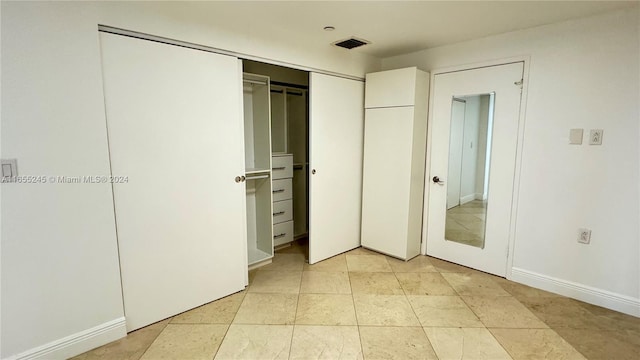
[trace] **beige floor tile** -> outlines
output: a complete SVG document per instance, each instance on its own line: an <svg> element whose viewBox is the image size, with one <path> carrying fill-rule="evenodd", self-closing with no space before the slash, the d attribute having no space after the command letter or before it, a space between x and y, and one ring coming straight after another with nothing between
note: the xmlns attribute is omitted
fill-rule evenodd
<svg viewBox="0 0 640 360"><path fill-rule="evenodd" d="M468 272L472 269L446 261L431 257L427 256L427 258L430 262L436 269L438 271L442 273L453 273Z"/></svg>
<svg viewBox="0 0 640 360"><path fill-rule="evenodd" d="M482 323L460 297L456 296L407 296L410 303L422 326L431 327L485 327Z"/></svg>
<svg viewBox="0 0 640 360"><path fill-rule="evenodd" d="M438 359L424 331L421 327L374 327L360 326L360 333L362 346L366 359L371 360L377 359L381 360L394 359L402 360L417 359Z"/></svg>
<svg viewBox="0 0 640 360"><path fill-rule="evenodd" d="M418 326L419 322L414 313L405 295L363 295L353 294L356 312L358 325L389 326Z"/></svg>
<svg viewBox="0 0 640 360"><path fill-rule="evenodd" d="M361 272L350 272L349 275L351 287L353 294L367 294L390 295L404 295L404 292L394 273L383 273Z"/></svg>
<svg viewBox="0 0 640 360"><path fill-rule="evenodd" d="M216 360L233 359L244 359L248 360L265 359L288 359L290 351L290 347L293 331L293 326L277 325L235 325L231 325L215 357Z"/></svg>
<svg viewBox="0 0 640 360"><path fill-rule="evenodd" d="M299 240L300 241L295 241L289 244L289 246L284 246L279 248L275 252L279 254L301 254L305 255L308 254L308 240L303 241Z"/></svg>
<svg viewBox="0 0 640 360"><path fill-rule="evenodd" d="M414 272L437 272L437 270L431 263L427 257L422 255L419 255L414 258L408 261L398 260L400 259L386 258L393 271L397 273Z"/></svg>
<svg viewBox="0 0 640 360"><path fill-rule="evenodd" d="M304 265L304 271L329 272L344 272L348 271L346 260L346 256L343 254L324 260L311 265L307 264Z"/></svg>
<svg viewBox="0 0 640 360"><path fill-rule="evenodd" d="M548 359L553 360L576 360L585 359L577 350L551 329L490 329L490 331L513 358L517 360L521 359L526 360Z"/></svg>
<svg viewBox="0 0 640 360"><path fill-rule="evenodd" d="M558 328L554 330L588 359L601 360L638 360L640 352L640 332L624 331L606 331L594 329L582 329Z"/></svg>
<svg viewBox="0 0 640 360"><path fill-rule="evenodd" d="M227 331L228 325L200 324L169 324L156 339L142 357L141 360L166 359L190 359L195 360L199 359L208 360L214 356Z"/></svg>
<svg viewBox="0 0 640 360"><path fill-rule="evenodd" d="M561 297L551 297L547 298L537 297L519 298L519 301L533 313L550 327L555 329L560 328L592 329L607 330L615 330L615 323L606 319L602 319L582 307L578 301L572 299Z"/></svg>
<svg viewBox="0 0 640 360"><path fill-rule="evenodd" d="M144 353L169 323L170 318L129 333L125 338L115 341L72 358L74 360L109 360L113 359L130 360L138 360Z"/></svg>
<svg viewBox="0 0 640 360"><path fill-rule="evenodd" d="M237 313L233 323L246 324L281 324L285 325L294 323L296 310L298 299L298 295L294 294L275 294L247 293Z"/></svg>
<svg viewBox="0 0 640 360"><path fill-rule="evenodd" d="M510 294L501 287L488 275L469 272L467 273L442 273L442 275L460 296L510 296Z"/></svg>
<svg viewBox="0 0 640 360"><path fill-rule="evenodd" d="M347 255L379 255L381 254L363 247L359 247L357 248L352 250L345 253Z"/></svg>
<svg viewBox="0 0 640 360"><path fill-rule="evenodd" d="M583 308L599 319L599 322L607 322L609 327L613 330L632 330L640 332L640 318L625 314L598 306L586 303L576 300L579 306Z"/></svg>
<svg viewBox="0 0 640 360"><path fill-rule="evenodd" d="M332 272L310 271L303 272L300 293L317 293L340 294L351 294L351 287L348 272Z"/></svg>
<svg viewBox="0 0 640 360"><path fill-rule="evenodd" d="M395 273L396 276L401 286L407 295L458 295L455 291L444 278L440 273Z"/></svg>
<svg viewBox="0 0 640 360"><path fill-rule="evenodd" d="M258 271L257 269L253 269L248 272L248 284L249 286L252 285L253 281L254 280L256 275Z"/></svg>
<svg viewBox="0 0 640 360"><path fill-rule="evenodd" d="M479 318L486 327L491 328L548 328L548 326L544 323L516 299L512 297L496 296L479 296L467 297L463 297L463 299L472 310Z"/></svg>
<svg viewBox="0 0 640 360"><path fill-rule="evenodd" d="M291 272L289 271L258 271L252 283L248 288L248 292L267 293L291 293L296 294L299 292L301 279L302 275L302 271Z"/></svg>
<svg viewBox="0 0 640 360"><path fill-rule="evenodd" d="M538 289L522 284L511 281L503 278L495 277L494 281L501 287L511 295L516 298L519 299L527 297L558 297L561 296L553 293Z"/></svg>
<svg viewBox="0 0 640 360"><path fill-rule="evenodd" d="M387 261L386 257L382 255L346 255L346 259L349 272L393 272Z"/></svg>
<svg viewBox="0 0 640 360"><path fill-rule="evenodd" d="M230 324L233 320L245 296L246 291L242 291L204 305L194 309L175 316L171 321L171 323L190 323L195 324L199 323L220 324Z"/></svg>
<svg viewBox="0 0 640 360"><path fill-rule="evenodd" d="M363 359L358 329L356 326L317 326L295 325L291 347L291 354L290 359L310 360L311 359L325 359L329 360L338 359Z"/></svg>
<svg viewBox="0 0 640 360"><path fill-rule="evenodd" d="M309 325L357 325L352 295L340 294L300 294L298 304L295 323Z"/></svg>
<svg viewBox="0 0 640 360"><path fill-rule="evenodd" d="M272 263L258 268L258 271L302 271L305 263L305 258L303 254L276 253L273 258Z"/></svg>
<svg viewBox="0 0 640 360"><path fill-rule="evenodd" d="M488 330L483 328L432 328L426 327L424 329L439 359L443 360L454 359L492 360L511 359L509 355L496 340Z"/></svg>

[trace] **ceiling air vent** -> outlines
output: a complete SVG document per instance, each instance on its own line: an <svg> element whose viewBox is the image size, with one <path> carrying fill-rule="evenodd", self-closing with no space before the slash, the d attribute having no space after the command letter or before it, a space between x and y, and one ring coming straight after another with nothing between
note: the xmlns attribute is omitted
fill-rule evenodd
<svg viewBox="0 0 640 360"><path fill-rule="evenodd" d="M333 43L333 45L347 49L351 49L359 47L365 45L369 44L369 42L365 40L358 39L351 37L353 38L338 41L338 42Z"/></svg>

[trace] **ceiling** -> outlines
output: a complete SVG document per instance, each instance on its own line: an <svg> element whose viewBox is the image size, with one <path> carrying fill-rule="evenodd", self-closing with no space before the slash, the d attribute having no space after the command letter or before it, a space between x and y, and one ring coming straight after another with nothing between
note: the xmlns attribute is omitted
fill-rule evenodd
<svg viewBox="0 0 640 360"><path fill-rule="evenodd" d="M355 51L382 58L439 46L591 15L614 10L633 7L639 1L282 1L214 1L210 2L183 2L166 6L172 17L183 17L185 21L204 23L251 38L282 38L295 44L310 43L320 46L327 46L336 41L353 36L368 40L371 44L352 50L337 49L341 51ZM335 26L335 31L324 31L323 26Z"/></svg>

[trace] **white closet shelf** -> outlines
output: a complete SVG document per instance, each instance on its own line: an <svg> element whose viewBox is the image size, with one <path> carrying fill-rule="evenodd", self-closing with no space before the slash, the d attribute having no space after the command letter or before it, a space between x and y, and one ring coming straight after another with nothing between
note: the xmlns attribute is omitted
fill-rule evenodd
<svg viewBox="0 0 640 360"><path fill-rule="evenodd" d="M263 261L269 259L273 257L273 255L256 248L249 248L248 251L248 262L249 266Z"/></svg>

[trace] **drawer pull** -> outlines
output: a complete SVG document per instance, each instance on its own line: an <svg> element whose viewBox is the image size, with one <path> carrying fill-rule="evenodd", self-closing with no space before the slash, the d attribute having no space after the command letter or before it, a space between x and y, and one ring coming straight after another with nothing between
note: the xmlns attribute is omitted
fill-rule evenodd
<svg viewBox="0 0 640 360"><path fill-rule="evenodd" d="M285 167L274 167L273 170L284 170L287 168Z"/></svg>
<svg viewBox="0 0 640 360"><path fill-rule="evenodd" d="M276 189L278 190L273 190L272 193L281 193L285 191L285 189Z"/></svg>
<svg viewBox="0 0 640 360"><path fill-rule="evenodd" d="M285 211L280 211L272 214L274 215L272 216L276 216L285 214Z"/></svg>
<svg viewBox="0 0 640 360"><path fill-rule="evenodd" d="M287 235L285 234L287 233L280 233L282 234L275 235L274 238L275 239L281 238Z"/></svg>

